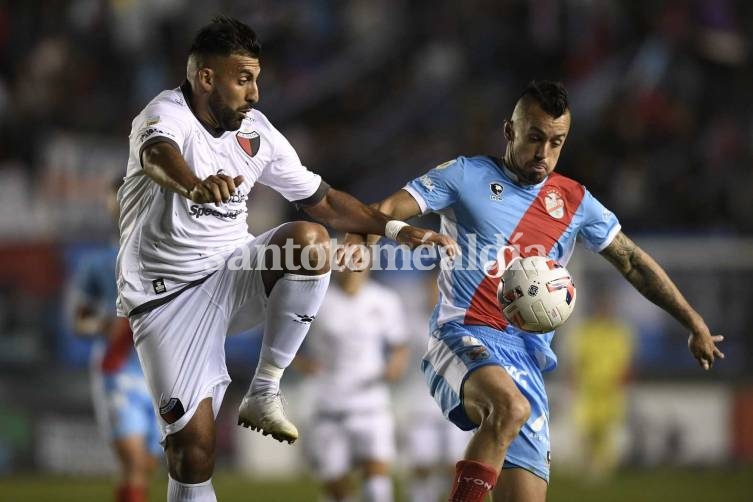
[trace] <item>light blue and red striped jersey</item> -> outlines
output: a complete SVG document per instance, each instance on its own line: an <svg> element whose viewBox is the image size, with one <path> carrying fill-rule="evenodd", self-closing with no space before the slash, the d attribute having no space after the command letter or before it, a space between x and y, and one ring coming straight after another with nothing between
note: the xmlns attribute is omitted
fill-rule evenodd
<svg viewBox="0 0 753 502"><path fill-rule="evenodd" d="M529 351L537 360L543 371L555 368L557 359L550 347L554 332L541 335L525 334L508 323L501 314L496 294L500 274L495 272L503 269L512 257L536 255L547 256L565 266L572 255L576 239L580 238L588 249L597 252L603 250L620 230L620 225L615 215L601 204L584 186L564 176L553 173L537 185L518 184L514 173L507 169L501 160L486 156L460 157L433 168L426 174L410 182L404 187L417 201L423 213L434 212L441 216L441 231L455 239L461 248L462 255L453 268L440 271L438 282L440 298L431 320L432 332L445 323L454 322L470 325L484 325L523 337Z"/></svg>

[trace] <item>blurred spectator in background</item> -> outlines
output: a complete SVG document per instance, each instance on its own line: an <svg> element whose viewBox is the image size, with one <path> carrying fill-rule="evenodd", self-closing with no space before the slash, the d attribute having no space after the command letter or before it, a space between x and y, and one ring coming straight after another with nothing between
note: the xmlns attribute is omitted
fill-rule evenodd
<svg viewBox="0 0 753 502"><path fill-rule="evenodd" d="M390 502L394 500L390 469L395 453L395 433L388 384L401 378L408 360L406 319L399 295L369 279L369 271L357 272L346 270L333 273L333 282L304 345L303 353L296 358L296 367L314 377L316 393L310 433L309 456L315 475L323 482L326 502L354 501L351 476L356 473L362 474L362 499L366 502Z"/></svg>
<svg viewBox="0 0 753 502"><path fill-rule="evenodd" d="M119 247L114 241L110 247L91 253L82 260L74 279L74 332L80 336L95 336L100 339L98 346L92 353L91 371L93 401L98 422L103 433L111 442L118 461L120 478L115 497L115 502L146 502L150 475L155 469L162 450L156 417L135 349L128 319L116 317L115 306L117 295L115 280L115 263ZM117 221L118 211L116 193L123 180L119 177L108 190L107 205L109 211Z"/></svg>
<svg viewBox="0 0 753 502"><path fill-rule="evenodd" d="M429 337L428 331L429 325L428 321L438 300L438 293L436 273L427 273L424 279L426 293L422 307L410 316L410 341L411 355L409 369L401 389L405 395L403 401L406 405L406 423L403 429L404 453L409 468L406 499L412 502L435 502L446 499L451 487L449 481L453 475L456 460L462 456L472 433L460 429L445 419L434 401L425 389L426 385L424 377L420 370L420 361L427 348Z"/></svg>
<svg viewBox="0 0 753 502"><path fill-rule="evenodd" d="M598 480L608 477L618 465L617 445L618 433L624 425L626 414L626 393L635 336L631 327L615 315L612 296L606 291L601 291L592 298L593 312L590 316L568 333L567 339L570 350L574 391L573 411L583 447L583 457L586 473L591 479Z"/></svg>
<svg viewBox="0 0 753 502"><path fill-rule="evenodd" d="M531 78L558 78L567 82L580 121L570 138L566 174L582 181L629 226L649 231L710 231L736 234L753 232L753 170L753 96L749 91L753 76L751 61L753 3L731 0L562 2L551 0L444 2L351 2L259 1L251 9L241 0L214 0L198 10L185 0L135 1L63 0L47 2L7 2L0 6L0 130L0 178L15 182L7 197L24 195L36 209L34 231L70 240L92 230L79 222L98 218L84 212L75 221L56 210L61 200L86 206L78 190L102 173L70 162L80 143L126 142L127 125L147 98L181 80L184 70L176 61L182 61L191 34L212 12L230 14L252 23L266 42L264 83L268 90L259 107L288 134L312 167L336 186L377 197L389 194L391 174L405 179L419 174L412 166L436 164L458 151L493 154L502 135L500 113L515 91ZM15 229L30 222L0 216L0 228ZM529 57L521 57L513 48L530 47ZM68 147L49 150L64 139ZM27 180L16 180L19 169ZM0 182L0 198L7 200ZM64 225L51 224L64 217Z"/></svg>

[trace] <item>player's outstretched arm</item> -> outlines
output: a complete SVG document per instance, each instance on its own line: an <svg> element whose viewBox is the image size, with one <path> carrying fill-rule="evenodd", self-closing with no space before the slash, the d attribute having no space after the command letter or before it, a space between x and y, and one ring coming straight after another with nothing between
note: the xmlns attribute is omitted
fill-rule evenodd
<svg viewBox="0 0 753 502"><path fill-rule="evenodd" d="M402 220L406 220L421 214L420 207L414 198L406 191L401 189L380 202L370 204L370 207L390 217L390 219ZM368 236L368 244L372 244L380 238L382 234L369 234L365 233L359 234L352 233L347 235L345 239L346 244L365 244Z"/></svg>
<svg viewBox="0 0 753 502"><path fill-rule="evenodd" d="M401 189L379 202L371 204L369 207L397 220L406 220L421 214L421 210L416 200L406 191ZM380 239L382 234L366 233L348 233L344 240L345 248L349 248L350 246L371 245L375 243ZM360 254L360 250L356 249L351 258L356 266L360 266L366 258ZM447 249L453 255L459 254L455 243L452 247ZM345 249L339 249L338 264L346 253ZM419 233L412 238L421 240L423 233ZM411 227L415 233L423 230L415 227Z"/></svg>
<svg viewBox="0 0 753 502"><path fill-rule="evenodd" d="M710 369L716 357L724 358L724 354L715 345L723 340L722 335L712 336L704 320L690 305L679 290L660 265L623 233L619 232L612 242L601 252L643 296L669 313L691 332L688 341L689 350L703 368Z"/></svg>
<svg viewBox="0 0 753 502"><path fill-rule="evenodd" d="M421 210L417 202L410 193L405 190L401 189L380 202L371 205L381 212L393 218L401 220L406 220L412 218L421 214Z"/></svg>
<svg viewBox="0 0 753 502"><path fill-rule="evenodd" d="M456 243L449 237L429 230L397 222L399 217L385 214L374 207L368 207L347 193L333 189L329 189L323 199L316 204L303 208L309 215L321 222L337 230L357 234L366 234L385 235L395 238L399 242L413 248L422 244L426 244L442 246L452 250L456 249ZM392 227L393 236L388 223L399 223Z"/></svg>
<svg viewBox="0 0 753 502"><path fill-rule="evenodd" d="M142 165L145 173L162 187L175 192L199 204L208 203L215 203L218 207L222 202L227 202L236 189L243 181L243 176L232 177L220 173L210 176L203 180L197 177L190 168L177 148L165 141L151 144L144 149L141 154Z"/></svg>

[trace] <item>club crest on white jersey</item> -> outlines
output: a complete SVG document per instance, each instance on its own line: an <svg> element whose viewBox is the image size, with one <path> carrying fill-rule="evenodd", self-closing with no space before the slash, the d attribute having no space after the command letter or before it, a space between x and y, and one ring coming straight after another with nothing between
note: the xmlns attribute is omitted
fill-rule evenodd
<svg viewBox="0 0 753 502"><path fill-rule="evenodd" d="M245 124L236 134L236 139L239 145L248 156L253 158L254 156L259 150L261 139L259 133L254 130L248 130Z"/></svg>

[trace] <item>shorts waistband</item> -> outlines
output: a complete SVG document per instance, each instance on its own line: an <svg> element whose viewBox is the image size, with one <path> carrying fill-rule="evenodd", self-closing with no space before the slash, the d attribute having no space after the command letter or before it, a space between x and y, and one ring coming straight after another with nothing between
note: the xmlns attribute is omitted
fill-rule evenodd
<svg viewBox="0 0 753 502"><path fill-rule="evenodd" d="M442 333L451 330L461 329L483 340L493 341L496 343L503 343L507 348L516 349L528 353L525 341L523 337L528 335L518 335L486 326L480 325L472 325L455 323L451 322L443 326L438 329L440 338Z"/></svg>

